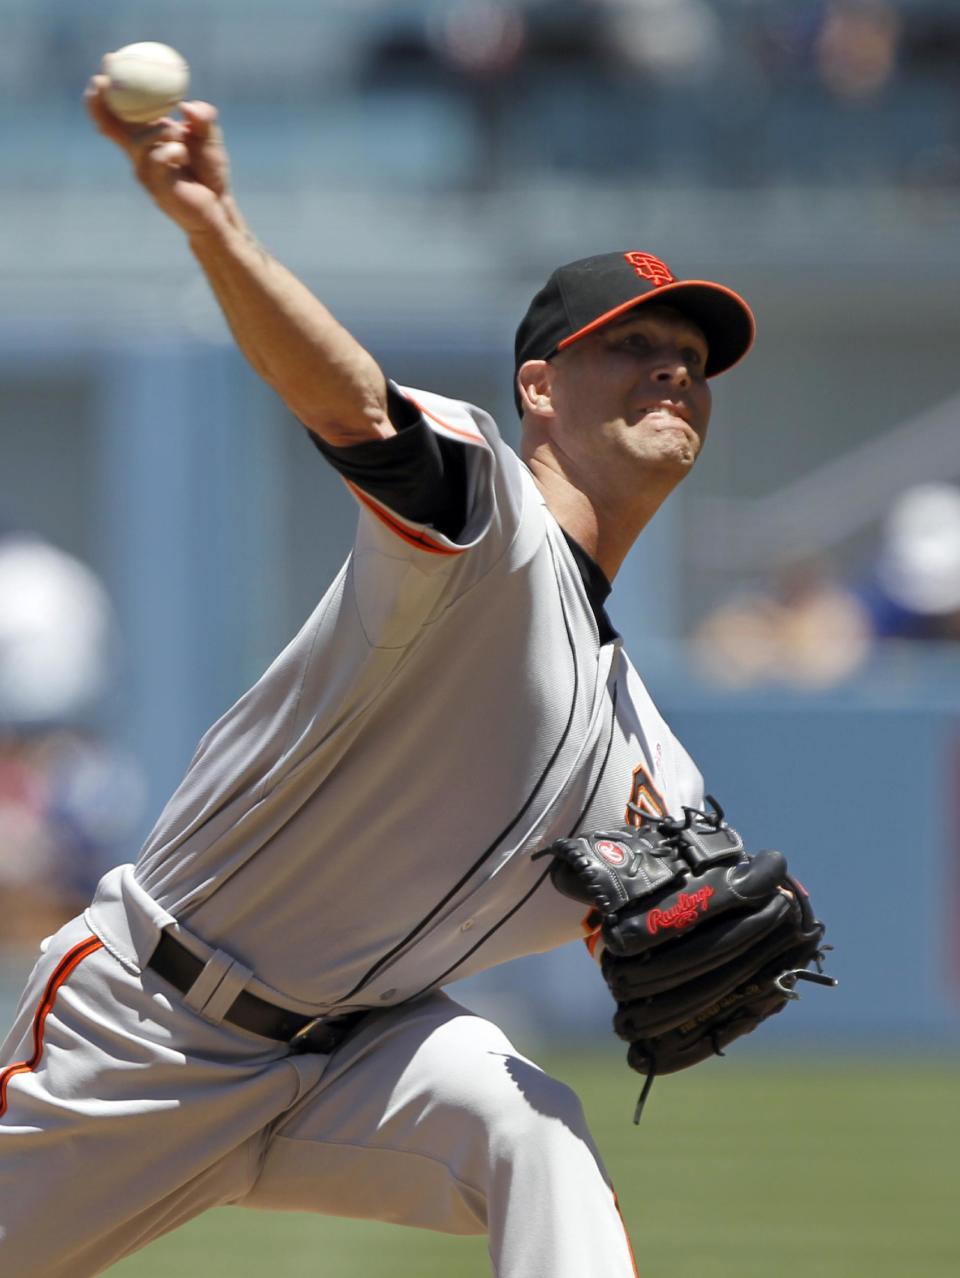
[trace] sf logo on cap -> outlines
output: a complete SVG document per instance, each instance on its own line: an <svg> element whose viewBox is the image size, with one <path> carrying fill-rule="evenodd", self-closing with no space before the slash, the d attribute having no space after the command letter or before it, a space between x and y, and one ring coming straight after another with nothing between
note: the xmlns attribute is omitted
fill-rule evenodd
<svg viewBox="0 0 960 1278"><path fill-rule="evenodd" d="M634 268L638 275L648 280L656 287L673 282L675 278L671 271L661 260L650 254L637 251L631 251L624 254L626 259Z"/></svg>

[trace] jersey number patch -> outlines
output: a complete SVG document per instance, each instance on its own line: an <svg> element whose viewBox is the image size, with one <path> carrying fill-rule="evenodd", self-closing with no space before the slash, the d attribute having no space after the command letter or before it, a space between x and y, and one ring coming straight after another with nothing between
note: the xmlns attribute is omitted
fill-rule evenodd
<svg viewBox="0 0 960 1278"><path fill-rule="evenodd" d="M662 794L655 785L645 765L641 764L633 769L630 797L624 819L626 824L636 828L642 824L643 819L640 812L654 818L667 816L667 808Z"/></svg>

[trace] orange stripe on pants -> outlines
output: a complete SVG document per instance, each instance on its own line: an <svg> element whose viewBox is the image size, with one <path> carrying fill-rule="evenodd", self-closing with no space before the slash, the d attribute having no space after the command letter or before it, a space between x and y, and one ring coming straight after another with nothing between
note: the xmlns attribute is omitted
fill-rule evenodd
<svg viewBox="0 0 960 1278"><path fill-rule="evenodd" d="M33 1027L33 1054L29 1060L11 1065L0 1073L0 1118L7 1110L7 1089L10 1080L18 1074L33 1071L40 1062L43 1049L43 1036L46 1019L53 1006L60 988L79 963L102 946L102 942L95 936L90 936L73 948L63 957L50 977L34 1018Z"/></svg>
<svg viewBox="0 0 960 1278"><path fill-rule="evenodd" d="M623 1216L618 1197L614 1192L614 1202L623 1227L628 1249L636 1278L640 1278L637 1262Z"/></svg>

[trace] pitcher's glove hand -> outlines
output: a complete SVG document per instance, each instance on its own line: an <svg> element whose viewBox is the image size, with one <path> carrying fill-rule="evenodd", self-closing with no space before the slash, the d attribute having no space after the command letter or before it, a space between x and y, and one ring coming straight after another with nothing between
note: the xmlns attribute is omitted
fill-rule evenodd
<svg viewBox="0 0 960 1278"><path fill-rule="evenodd" d="M643 823L557 841L539 855L553 855L552 882L562 893L596 909L601 924L602 972L617 1004L614 1029L629 1045L629 1066L648 1077L634 1119L638 1119L654 1076L687 1068L714 1054L798 997L793 986L802 979L833 986L837 982L822 973L824 925L814 917L806 890L788 874L785 856L776 850L749 854L713 798L709 814L686 807L683 821L655 819L634 808Z"/></svg>

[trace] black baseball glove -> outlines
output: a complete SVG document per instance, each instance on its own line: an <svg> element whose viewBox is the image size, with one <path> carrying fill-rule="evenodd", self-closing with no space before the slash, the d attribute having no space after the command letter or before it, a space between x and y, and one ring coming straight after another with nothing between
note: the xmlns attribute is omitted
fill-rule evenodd
<svg viewBox="0 0 960 1278"><path fill-rule="evenodd" d="M725 822L723 811L709 795L710 813L685 807L685 820L655 819L633 808L641 824L559 840L538 855L553 855L552 882L562 893L595 908L601 929L603 974L617 1004L614 1029L629 1045L629 1066L648 1077L634 1116L637 1122L654 1077L693 1066L749 1032L798 996L793 988L800 979L833 986L836 982L822 971L824 925L814 917L806 890L788 873L784 855L774 850L748 854L738 833Z"/></svg>

